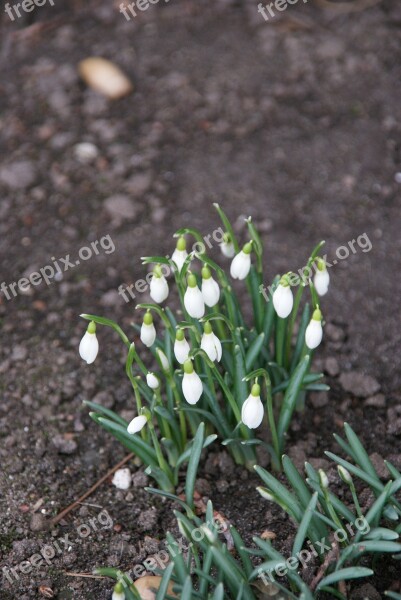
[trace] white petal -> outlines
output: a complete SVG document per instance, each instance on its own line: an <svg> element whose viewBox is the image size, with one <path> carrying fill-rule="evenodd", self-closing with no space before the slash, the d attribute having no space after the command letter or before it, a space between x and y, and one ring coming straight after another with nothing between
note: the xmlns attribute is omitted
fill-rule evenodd
<svg viewBox="0 0 401 600"><path fill-rule="evenodd" d="M202 294L200 290L197 286L193 287L188 286L185 293L184 298L184 304L187 311L189 315L193 318L199 319L204 316L205 310L205 306Z"/></svg>
<svg viewBox="0 0 401 600"><path fill-rule="evenodd" d="M114 485L119 489L126 490L130 487L131 483L131 474L129 468L123 468L117 470L114 475L112 481L113 485Z"/></svg>
<svg viewBox="0 0 401 600"><path fill-rule="evenodd" d="M87 331L81 340L79 347L79 353L82 359L86 361L88 365L89 364L93 363L97 356L99 348L99 344L97 338L96 333L90 333Z"/></svg>
<svg viewBox="0 0 401 600"><path fill-rule="evenodd" d="M172 259L176 264L179 272L180 272L183 266L188 255L187 251L185 250L179 250L176 248L173 253L172 258Z"/></svg>
<svg viewBox="0 0 401 600"><path fill-rule="evenodd" d="M147 385L152 389L157 389L159 386L159 381L157 377L152 373L148 373L146 377Z"/></svg>
<svg viewBox="0 0 401 600"><path fill-rule="evenodd" d="M169 292L168 284L164 276L158 277L154 275L153 276L150 283L150 295L154 302L161 303L168 298Z"/></svg>
<svg viewBox="0 0 401 600"><path fill-rule="evenodd" d="M250 254L246 254L241 250L233 259L231 264L230 271L231 276L235 279L242 280L246 278L249 272L251 265L251 259Z"/></svg>
<svg viewBox="0 0 401 600"><path fill-rule="evenodd" d="M214 362L217 358L217 351L213 333L203 333L201 340L201 348L208 356L210 360Z"/></svg>
<svg viewBox="0 0 401 600"><path fill-rule="evenodd" d="M117 592L113 591L112 598L112 600L125 600L125 596L124 592Z"/></svg>
<svg viewBox="0 0 401 600"><path fill-rule="evenodd" d="M314 286L319 296L323 296L327 293L329 284L330 278L328 271L326 269L322 271L318 270L317 271L314 278Z"/></svg>
<svg viewBox="0 0 401 600"><path fill-rule="evenodd" d="M141 341L148 347L152 346L156 338L156 331L153 323L149 324L147 324L143 323L141 328L140 337Z"/></svg>
<svg viewBox="0 0 401 600"><path fill-rule="evenodd" d="M156 351L159 358L159 360L163 370L167 372L170 370L170 365L168 360L164 352L159 348L157 348Z"/></svg>
<svg viewBox="0 0 401 600"><path fill-rule="evenodd" d="M218 303L220 296L220 289L218 283L211 277L207 279L202 279L202 294L205 304L209 307L214 307Z"/></svg>
<svg viewBox="0 0 401 600"><path fill-rule="evenodd" d="M189 351L190 353L190 348L189 344L186 339L184 339L180 341L176 339L174 346L174 353L177 361L181 364L182 364L188 359Z"/></svg>
<svg viewBox="0 0 401 600"><path fill-rule="evenodd" d="M235 254L235 249L233 243L222 242L220 245L221 250L224 256L228 258L233 258Z"/></svg>
<svg viewBox="0 0 401 600"><path fill-rule="evenodd" d="M217 356L217 360L219 363L222 357L222 345L220 340L214 333L214 340L216 348Z"/></svg>
<svg viewBox="0 0 401 600"><path fill-rule="evenodd" d="M140 415L136 417L128 424L127 431L129 434L133 434L137 433L142 430L142 429L145 425L147 423L147 419L145 415Z"/></svg>
<svg viewBox="0 0 401 600"><path fill-rule="evenodd" d="M187 402L192 405L196 404L202 395L203 389L202 381L195 371L189 374L184 373L182 384L182 388L183 394Z"/></svg>
<svg viewBox="0 0 401 600"><path fill-rule="evenodd" d="M292 310L293 306L293 295L290 286L284 286L279 284L273 294L273 304L276 311L279 317L284 318L288 317Z"/></svg>
<svg viewBox="0 0 401 600"><path fill-rule="evenodd" d="M323 335L323 331L321 321L316 320L312 319L306 329L305 336L305 343L309 349L314 349L319 346L322 340Z"/></svg>
<svg viewBox="0 0 401 600"><path fill-rule="evenodd" d="M261 423L263 419L264 412L264 408L262 403L259 397L253 396L251 393L244 403L242 407L241 418L242 421L248 428L253 429L257 428Z"/></svg>

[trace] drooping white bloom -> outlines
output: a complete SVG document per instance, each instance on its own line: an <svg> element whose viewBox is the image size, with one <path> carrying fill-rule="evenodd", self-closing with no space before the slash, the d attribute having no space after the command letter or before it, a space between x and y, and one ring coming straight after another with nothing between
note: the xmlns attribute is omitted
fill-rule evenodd
<svg viewBox="0 0 401 600"><path fill-rule="evenodd" d="M124 586L123 585L120 581L115 585L114 590L112 596L112 600L125 600Z"/></svg>
<svg viewBox="0 0 401 600"><path fill-rule="evenodd" d="M220 289L218 284L212 276L209 268L205 266L202 270L202 286L201 290L202 294L205 304L209 307L214 307L218 303L220 296Z"/></svg>
<svg viewBox="0 0 401 600"><path fill-rule="evenodd" d="M166 300L169 294L169 290L167 281L162 273L160 265L157 265L154 270L152 278L150 282L150 296L155 302L160 304Z"/></svg>
<svg viewBox="0 0 401 600"><path fill-rule="evenodd" d="M204 332L201 339L201 349L205 351L211 361L220 361L222 356L222 347L221 343L219 339L213 332L210 322L206 322L204 329Z"/></svg>
<svg viewBox="0 0 401 600"><path fill-rule="evenodd" d="M190 350L190 347L185 337L183 329L178 329L176 335L174 346L174 352L176 359L180 364L184 364L184 363L188 358Z"/></svg>
<svg viewBox="0 0 401 600"><path fill-rule="evenodd" d="M193 366L192 361L188 359L184 364L184 374L182 384L182 389L185 399L188 403L192 405L196 404L199 400L203 392L203 385L201 380L197 373L194 370Z"/></svg>
<svg viewBox="0 0 401 600"><path fill-rule="evenodd" d="M229 233L225 233L223 237L223 241L220 245L220 249L221 249L223 255L228 258L233 258L235 254L235 249Z"/></svg>
<svg viewBox="0 0 401 600"><path fill-rule="evenodd" d="M168 372L170 371L170 365L166 355L165 354L160 348L157 348L156 351L160 364L163 370L163 371Z"/></svg>
<svg viewBox="0 0 401 600"><path fill-rule="evenodd" d="M153 323L153 319L151 313L147 312L144 316L143 323L141 327L140 336L141 341L148 347L150 347L154 344L156 337L156 331Z"/></svg>
<svg viewBox="0 0 401 600"><path fill-rule="evenodd" d="M172 258L178 269L180 273L183 266L188 255L186 248L186 243L185 238L181 236L178 239L176 247L171 258Z"/></svg>
<svg viewBox="0 0 401 600"><path fill-rule="evenodd" d="M317 262L317 269L316 273L314 277L314 286L319 296L324 296L328 291L329 284L330 280L330 277L324 260L318 257Z"/></svg>
<svg viewBox="0 0 401 600"><path fill-rule="evenodd" d="M205 310L205 305L202 293L198 287L195 275L190 274L188 278L188 285L186 291L184 295L184 304L187 311L189 315L193 318L199 319L204 316Z"/></svg>
<svg viewBox="0 0 401 600"><path fill-rule="evenodd" d="M319 478L321 487L325 489L328 489L329 485L329 481L327 475L324 471L323 469L319 469L318 474L319 472Z"/></svg>
<svg viewBox="0 0 401 600"><path fill-rule="evenodd" d="M235 279L243 280L248 276L251 266L251 258L250 256L252 248L252 243L246 243L243 248L233 259L230 268L230 272L231 276Z"/></svg>
<svg viewBox="0 0 401 600"><path fill-rule="evenodd" d="M320 310L316 309L313 314L312 318L309 323L306 329L305 334L305 342L307 347L312 350L316 348L320 345L323 336L322 319L322 315Z"/></svg>
<svg viewBox="0 0 401 600"><path fill-rule="evenodd" d="M128 424L127 431L130 434L135 434L141 431L146 424L147 422L147 417L144 415L140 415L136 417Z"/></svg>
<svg viewBox="0 0 401 600"><path fill-rule="evenodd" d="M287 278L284 275L281 279L279 284L273 294L272 298L274 307L276 312L280 318L287 318L290 314L292 310L293 306L293 296L292 291Z"/></svg>
<svg viewBox="0 0 401 600"><path fill-rule="evenodd" d="M243 404L241 414L241 420L248 428L252 429L256 429L261 423L263 419L264 413L264 408L260 398L260 387L258 384L254 384L250 394Z"/></svg>
<svg viewBox="0 0 401 600"><path fill-rule="evenodd" d="M152 389L157 389L159 386L159 381L157 377L151 372L150 372L146 375L146 379L148 387Z"/></svg>
<svg viewBox="0 0 401 600"><path fill-rule="evenodd" d="M129 468L123 468L117 470L114 474L112 481L113 485L119 489L126 490L130 488L131 482L131 473Z"/></svg>
<svg viewBox="0 0 401 600"><path fill-rule="evenodd" d="M96 325L92 320L89 324L86 332L81 340L79 347L79 353L82 359L86 361L88 364L92 364L95 360L97 356L99 349L99 345L96 334Z"/></svg>

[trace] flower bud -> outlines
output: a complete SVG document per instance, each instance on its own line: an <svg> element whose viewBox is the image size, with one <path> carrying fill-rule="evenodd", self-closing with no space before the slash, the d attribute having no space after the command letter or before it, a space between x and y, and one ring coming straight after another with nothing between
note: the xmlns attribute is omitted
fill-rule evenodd
<svg viewBox="0 0 401 600"><path fill-rule="evenodd" d="M316 262L317 266L317 270L314 279L314 286L319 296L323 296L327 293L329 285L330 278L325 261L322 258L318 257Z"/></svg>
<svg viewBox="0 0 401 600"><path fill-rule="evenodd" d="M205 351L211 361L215 361L220 362L222 355L222 347L221 343L219 339L213 332L212 327L209 321L205 323L204 332L201 339L201 349Z"/></svg>
<svg viewBox="0 0 401 600"><path fill-rule="evenodd" d="M292 310L293 306L293 296L291 288L287 276L283 276L273 294L273 303L275 310L277 314L280 318L287 318L290 314Z"/></svg>
<svg viewBox="0 0 401 600"><path fill-rule="evenodd" d="M251 266L251 259L250 255L252 250L252 243L250 242L245 244L243 248L233 259L231 264L230 271L231 276L235 279L243 280L248 276Z"/></svg>
<svg viewBox="0 0 401 600"><path fill-rule="evenodd" d="M260 387L258 384L254 384L252 387L251 393L245 401L242 406L241 417L242 422L250 429L256 429L261 423L263 419L264 413L264 408L260 398Z"/></svg>
<svg viewBox="0 0 401 600"><path fill-rule="evenodd" d="M166 300L169 294L168 284L162 272L160 265L158 265L154 268L152 277L150 283L150 295L154 302L161 304L165 299Z"/></svg>
<svg viewBox="0 0 401 600"><path fill-rule="evenodd" d="M189 358L184 364L184 374L182 384L182 389L185 399L188 403L192 405L196 404L199 400L203 392L203 385L201 380L197 373L194 370L192 362Z"/></svg>
<svg viewBox="0 0 401 600"><path fill-rule="evenodd" d="M322 340L323 335L322 322L322 316L321 311L317 308L314 312L311 320L306 329L305 334L305 341L306 345L309 349L313 349L317 348L320 344Z"/></svg>
<svg viewBox="0 0 401 600"><path fill-rule="evenodd" d="M233 242L232 242L230 234L226 232L223 237L223 241L220 245L220 249L221 249L223 255L228 258L233 258L235 254L235 250Z"/></svg>
<svg viewBox="0 0 401 600"><path fill-rule="evenodd" d="M205 305L203 297L201 292L197 284L195 275L191 274L188 277L188 285L186 291L184 295L184 302L185 308L189 315L193 318L199 319L204 316L205 310Z"/></svg>
<svg viewBox="0 0 401 600"><path fill-rule="evenodd" d="M91 321L89 324L86 332L81 340L79 347L79 353L82 359L86 361L88 365L89 364L93 363L97 356L99 350L99 346L98 341L96 335L96 325L94 321Z"/></svg>
<svg viewBox="0 0 401 600"><path fill-rule="evenodd" d="M125 600L124 586L122 582L120 581L115 585L114 590L112 596L112 600Z"/></svg>
<svg viewBox="0 0 401 600"><path fill-rule="evenodd" d="M154 390L158 388L160 384L160 383L157 377L151 372L149 372L146 377L146 379L148 387Z"/></svg>
<svg viewBox="0 0 401 600"><path fill-rule="evenodd" d="M146 424L147 422L147 417L144 415L140 415L136 417L128 424L127 431L130 434L134 434L140 432Z"/></svg>
<svg viewBox="0 0 401 600"><path fill-rule="evenodd" d="M190 350L190 347L185 337L184 331L182 329L178 329L176 333L176 337L174 345L174 353L177 361L182 365L188 358Z"/></svg>
<svg viewBox="0 0 401 600"><path fill-rule="evenodd" d="M156 338L156 331L153 322L153 318L150 312L146 312L144 316L140 334L140 339L147 347L151 347L154 343Z"/></svg>
<svg viewBox="0 0 401 600"><path fill-rule="evenodd" d="M179 273L181 271L183 266L188 255L186 248L186 243L185 238L182 236L178 238L176 248L173 253L172 259L176 265Z"/></svg>
<svg viewBox="0 0 401 600"><path fill-rule="evenodd" d="M220 296L220 289L218 283L214 280L208 267L204 266L202 270L202 286L201 290L202 294L205 304L209 307L214 307L218 303Z"/></svg>

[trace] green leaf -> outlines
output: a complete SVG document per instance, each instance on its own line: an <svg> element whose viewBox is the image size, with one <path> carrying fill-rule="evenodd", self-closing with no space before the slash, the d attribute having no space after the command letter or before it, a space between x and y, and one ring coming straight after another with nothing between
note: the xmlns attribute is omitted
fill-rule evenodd
<svg viewBox="0 0 401 600"><path fill-rule="evenodd" d="M321 580L316 588L316 591L320 590L326 586L328 586L338 582L370 576L374 574L373 570L363 567L359 567L355 566L353 567L345 568L335 572L327 576Z"/></svg>
<svg viewBox="0 0 401 600"><path fill-rule="evenodd" d="M144 490L155 495L158 495L171 500L179 504L186 512L189 518L193 518L194 514L192 510L187 503L173 493L166 492L166 491L151 487L145 487Z"/></svg>
<svg viewBox="0 0 401 600"><path fill-rule="evenodd" d="M317 502L318 495L316 491L312 496L300 523L293 544L292 555L296 556L298 552L300 552L303 546L305 540L313 517Z"/></svg>
<svg viewBox="0 0 401 600"><path fill-rule="evenodd" d="M291 516L299 523L301 522L303 513L301 506L295 496L289 492L287 488L283 485L272 475L260 466L256 465L254 468L256 472L272 493L280 502L280 503Z"/></svg>
<svg viewBox="0 0 401 600"><path fill-rule="evenodd" d="M358 437L348 423L344 423L344 429L349 443L354 453L357 462L361 468L373 478L379 479L376 471L365 449L360 441Z"/></svg>
<svg viewBox="0 0 401 600"><path fill-rule="evenodd" d="M240 252L239 251L239 245L236 237L234 233L234 231L230 222L226 215L218 203L214 203L213 205L214 207L217 211L226 231L230 234L231 240L233 243L236 253Z"/></svg>
<svg viewBox="0 0 401 600"><path fill-rule="evenodd" d="M170 580L174 567L174 563L170 562L165 569L163 573L162 580L161 580L159 588L157 592L155 600L164 600L166 596L168 587Z"/></svg>
<svg viewBox="0 0 401 600"><path fill-rule="evenodd" d="M224 587L223 583L219 583L215 589L212 598L212 600L224 600Z"/></svg>
<svg viewBox="0 0 401 600"><path fill-rule="evenodd" d="M180 595L181 600L192 600L192 593L193 589L192 586L191 577L189 574L186 579Z"/></svg>
<svg viewBox="0 0 401 600"><path fill-rule="evenodd" d="M110 319L105 318L90 314L81 314L80 317L90 321L94 321L95 323L111 327L113 329L118 333L124 343L130 348L130 342L128 338L119 325L114 321Z"/></svg>
<svg viewBox="0 0 401 600"><path fill-rule="evenodd" d="M236 528L232 525L230 525L230 531L232 535L235 547L241 560L245 574L249 577L253 569L253 565L249 558L248 554L244 550L244 542Z"/></svg>
<svg viewBox="0 0 401 600"><path fill-rule="evenodd" d="M257 360L265 342L265 335L262 331L262 333L258 335L249 347L248 351L246 352L245 363L245 369L247 373L252 369L256 360Z"/></svg>
<svg viewBox="0 0 401 600"><path fill-rule="evenodd" d="M290 383L286 391L280 413L278 424L278 438L282 448L284 445L284 437L287 432L296 404L297 396L299 392L305 375L309 367L310 356L306 355L294 372L290 380Z"/></svg>
<svg viewBox="0 0 401 600"><path fill-rule="evenodd" d="M191 450L191 454L187 470L185 488L185 492L187 504L193 509L194 505L193 499L195 482L200 458L203 446L204 438L204 432L205 426L203 422L199 426L195 436Z"/></svg>
<svg viewBox="0 0 401 600"><path fill-rule="evenodd" d="M187 449L182 453L177 462L177 467L178 467L192 457L194 445L194 443L191 443ZM203 442L203 449L210 445L212 443L217 439L217 435L215 434L210 434ZM202 422L201 425L203 424Z"/></svg>
<svg viewBox="0 0 401 600"><path fill-rule="evenodd" d="M93 409L98 413L105 416L119 424L126 429L128 425L128 422L113 411L101 405L91 401L83 400L83 404Z"/></svg>

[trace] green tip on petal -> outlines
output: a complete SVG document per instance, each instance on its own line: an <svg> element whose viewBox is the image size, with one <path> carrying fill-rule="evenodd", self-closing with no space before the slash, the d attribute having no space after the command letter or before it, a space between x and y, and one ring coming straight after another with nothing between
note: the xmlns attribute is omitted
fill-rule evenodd
<svg viewBox="0 0 401 600"><path fill-rule="evenodd" d="M151 325L153 322L153 318L151 313L150 312L146 312L143 319L144 324L149 325Z"/></svg>
<svg viewBox="0 0 401 600"><path fill-rule="evenodd" d="M197 286L197 280L195 275L191 273L188 277L188 281L187 279L188 285L189 287L193 288Z"/></svg>
<svg viewBox="0 0 401 600"><path fill-rule="evenodd" d="M316 261L318 270L321 271L325 271L326 269L326 265L325 261L321 257L317 257Z"/></svg>
<svg viewBox="0 0 401 600"><path fill-rule="evenodd" d="M204 325L204 333L207 334L211 334L213 331L211 323L208 320Z"/></svg>
<svg viewBox="0 0 401 600"><path fill-rule="evenodd" d="M183 341L185 337L184 330L182 329L178 329L176 332L176 340L179 341Z"/></svg>
<svg viewBox="0 0 401 600"><path fill-rule="evenodd" d="M251 393L251 395L256 397L260 396L260 385L256 383L252 386Z"/></svg>
<svg viewBox="0 0 401 600"><path fill-rule="evenodd" d="M193 373L194 371L193 365L191 360L189 359L187 359L184 363L183 365L184 373L189 374Z"/></svg>
<svg viewBox="0 0 401 600"><path fill-rule="evenodd" d="M91 321L88 326L87 331L88 333L93 334L96 332L96 323L93 321Z"/></svg>
<svg viewBox="0 0 401 600"><path fill-rule="evenodd" d="M228 244L232 242L230 233L229 232L225 232L223 235L223 242L226 242L224 243Z"/></svg>
<svg viewBox="0 0 401 600"><path fill-rule="evenodd" d="M320 309L318 308L316 308L313 313L312 319L320 322L322 319L322 314Z"/></svg>
<svg viewBox="0 0 401 600"><path fill-rule="evenodd" d="M205 265L202 269L201 274L202 272L202 278L206 280L210 278L211 278L211 272L209 268Z"/></svg>
<svg viewBox="0 0 401 600"><path fill-rule="evenodd" d="M243 246L243 252L246 254L250 254L252 251L252 241L251 241L247 243Z"/></svg>
<svg viewBox="0 0 401 600"><path fill-rule="evenodd" d="M281 278L279 284L284 287L288 287L290 285L289 280L288 274L281 276Z"/></svg>
<svg viewBox="0 0 401 600"><path fill-rule="evenodd" d="M176 246L177 250L182 251L186 250L186 242L185 237L182 236L178 238Z"/></svg>
<svg viewBox="0 0 401 600"><path fill-rule="evenodd" d="M154 267L153 272L154 275L159 278L163 276L162 270L160 264L159 264Z"/></svg>

